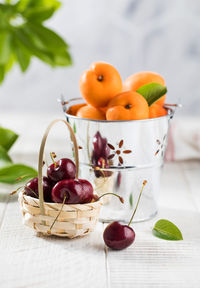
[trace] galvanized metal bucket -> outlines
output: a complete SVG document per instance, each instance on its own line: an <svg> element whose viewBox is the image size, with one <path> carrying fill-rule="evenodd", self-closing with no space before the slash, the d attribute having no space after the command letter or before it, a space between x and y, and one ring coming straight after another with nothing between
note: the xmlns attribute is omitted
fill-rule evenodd
<svg viewBox="0 0 200 288"><path fill-rule="evenodd" d="M124 198L125 203L122 205L116 197L106 196L100 217L103 222L108 221L117 220L127 222L130 218L137 201L143 181L147 180L134 221L145 221L155 216L158 210L157 203L160 190L160 181L167 143L168 133L170 121L173 117L175 111L175 107L166 107L168 111L168 115L162 117L144 120L122 121L105 121L86 119L76 117L67 113L68 109L73 105L78 103L82 103L83 99L75 99L68 101L61 101L66 118L73 128L76 135L79 147L80 167L80 177L87 179L92 182L95 190L99 195L104 193L113 192L118 194ZM107 165L98 165L98 158L106 159Z"/></svg>

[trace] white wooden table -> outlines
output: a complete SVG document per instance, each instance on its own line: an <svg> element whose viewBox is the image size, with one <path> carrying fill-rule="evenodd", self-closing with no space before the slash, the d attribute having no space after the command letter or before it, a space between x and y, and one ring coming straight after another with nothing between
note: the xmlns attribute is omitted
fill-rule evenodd
<svg viewBox="0 0 200 288"><path fill-rule="evenodd" d="M150 288L163 287L179 287L183 288L200 287L200 162L196 161L168 163L165 166L162 179L159 204L160 208L159 215L149 222L133 224L136 234L136 239L133 245L123 251L111 251L105 247L102 237L105 224L99 223L95 232L81 239L70 240L53 237L39 237L30 229L22 225L22 220L16 196L9 196L9 192L14 188L0 184L0 288L22 288L81 287L88 288L92 287L99 288L110 287L114 288L137 287L141 288L146 287ZM22 135L12 152L12 156L18 161L22 161L34 165L37 160L37 151L43 130L51 117L47 116L33 118L30 114L22 117L18 115L0 115L1 124L16 130ZM184 240L175 242L162 240L154 237L151 232L154 223L161 218L166 218L177 224L183 234Z"/></svg>

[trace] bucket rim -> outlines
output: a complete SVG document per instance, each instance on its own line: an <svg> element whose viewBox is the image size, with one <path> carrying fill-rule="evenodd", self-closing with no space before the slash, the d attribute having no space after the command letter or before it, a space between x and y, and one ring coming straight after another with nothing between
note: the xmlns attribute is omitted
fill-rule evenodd
<svg viewBox="0 0 200 288"><path fill-rule="evenodd" d="M100 123L109 123L107 124L113 123L111 124L118 123L134 123L158 121L165 119L169 120L172 119L175 113L177 107L179 107L179 104L169 104L170 107L168 107L168 104L164 105L163 105L166 110L167 108L168 114L160 117L144 119L136 120L115 120L117 121L111 120L99 120L95 119L83 118L72 115L68 113L67 112L71 106L72 106L74 101L82 101L82 103L85 103L83 99L81 98L74 98L67 101L64 101L63 97L61 95L61 98L57 101L61 103L63 110L64 113L67 118L70 118L81 121L86 121Z"/></svg>

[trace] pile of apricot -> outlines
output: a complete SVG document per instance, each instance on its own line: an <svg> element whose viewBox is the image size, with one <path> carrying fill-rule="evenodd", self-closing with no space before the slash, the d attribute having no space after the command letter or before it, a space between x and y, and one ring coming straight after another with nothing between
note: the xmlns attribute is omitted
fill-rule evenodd
<svg viewBox="0 0 200 288"><path fill-rule="evenodd" d="M144 85L152 83L157 83L165 86L165 81L162 76L156 73L145 71L136 73L128 77L123 83L119 72L110 64L102 62L96 62L91 65L89 70L84 71L80 78L80 89L82 96L87 103L71 106L67 112L78 117L91 119L112 121L125 120L136 120L160 117L166 115L167 111L163 106L165 101L166 95L165 95L160 98L150 106L144 97L136 91Z"/></svg>

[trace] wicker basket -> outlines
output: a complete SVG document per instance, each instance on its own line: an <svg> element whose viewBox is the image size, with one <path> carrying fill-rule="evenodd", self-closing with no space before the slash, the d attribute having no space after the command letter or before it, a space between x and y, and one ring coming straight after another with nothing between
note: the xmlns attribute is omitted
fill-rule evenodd
<svg viewBox="0 0 200 288"><path fill-rule="evenodd" d="M23 223L38 232L48 235L54 235L62 237L74 238L79 236L83 236L94 230L97 222L99 218L100 209L102 204L101 201L98 201L85 204L70 204L50 203L44 202L43 196L42 177L42 173L43 159L44 149L47 137L50 130L52 126L56 123L61 121L65 123L69 130L74 145L75 159L77 169L76 170L76 178L78 178L79 168L78 148L75 135L71 127L67 121L60 119L62 120L54 120L48 127L44 136L43 137L40 149L38 167L38 183L39 199L35 198L25 195L23 191L19 193L19 202L23 217Z"/></svg>

